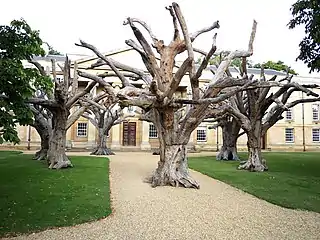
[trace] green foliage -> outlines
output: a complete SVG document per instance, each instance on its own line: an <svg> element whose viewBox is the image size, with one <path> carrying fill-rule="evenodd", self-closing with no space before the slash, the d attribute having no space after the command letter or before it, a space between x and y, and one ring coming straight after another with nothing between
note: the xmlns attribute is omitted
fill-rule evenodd
<svg viewBox="0 0 320 240"><path fill-rule="evenodd" d="M14 152L4 152L0 151L0 179L1 183L0 188L0 217L2 224L0 231L0 236L39 231L47 228L73 225L102 218L110 214L111 212L109 188L109 160L106 158L88 157L71 157L72 162L75 162L77 167L72 169L66 169L62 171L48 171L46 162L33 161L31 155L18 154Z"/></svg>
<svg viewBox="0 0 320 240"><path fill-rule="evenodd" d="M319 0L299 0L292 5L291 9L290 9L293 17L290 21L288 25L290 29L292 29L299 25L305 25L305 32L306 36L302 40L299 45L300 49L300 53L297 59L301 60L310 68L310 72L316 71L319 72L320 70L320 4Z"/></svg>
<svg viewBox="0 0 320 240"><path fill-rule="evenodd" d="M289 73L294 75L298 75L298 73L296 72L288 66L283 63L285 62L280 61L274 62L269 60L269 61L262 63L263 64L259 63L253 65L253 68L258 68L260 69L263 65L265 69L271 69L279 71L283 71L287 72L289 68Z"/></svg>
<svg viewBox="0 0 320 240"><path fill-rule="evenodd" d="M32 119L32 114L28 107L27 108L24 101L32 96L36 88L41 88L47 90L52 87L52 83L49 78L41 76L36 69L27 69L23 67L22 60L31 60L34 55L44 55L45 51L41 48L42 42L39 36L39 32L32 30L24 19L12 21L10 25L0 25L0 94L0 144L4 140L16 143L18 143L19 139L15 127L17 123L22 125L29 124Z"/></svg>
<svg viewBox="0 0 320 240"><path fill-rule="evenodd" d="M219 65L221 61L223 56L217 55L213 57L209 60L209 65ZM230 65L231 66L240 68L241 66L241 59L239 58L237 58L233 60L232 61ZM252 61L248 60L247 61L247 67L251 68L252 66ZM196 60L196 64L201 64L201 63L203 59L204 58L199 58Z"/></svg>
<svg viewBox="0 0 320 240"><path fill-rule="evenodd" d="M244 191L270 202L287 208L302 209L318 212L320 213L320 164L319 153L279 153L269 152L262 155L266 159L270 171L261 173L251 172L236 169L239 163L234 161L230 162L218 161L213 157L192 157L188 158L189 167L202 173L214 178L225 182ZM241 159L247 159L247 154L241 153L240 156Z"/></svg>

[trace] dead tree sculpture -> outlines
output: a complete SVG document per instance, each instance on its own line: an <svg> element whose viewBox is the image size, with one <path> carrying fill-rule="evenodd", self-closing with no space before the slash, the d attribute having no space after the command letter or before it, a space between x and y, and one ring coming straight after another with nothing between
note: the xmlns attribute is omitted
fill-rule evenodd
<svg viewBox="0 0 320 240"><path fill-rule="evenodd" d="M87 110L82 116L86 118L95 126L98 131L98 140L97 147L93 150L92 155L115 155L107 146L107 137L111 127L125 121L129 117L135 116L132 114L124 114L123 110L115 100L116 99L106 94L99 99L96 99L100 101L91 100L87 100L91 105Z"/></svg>
<svg viewBox="0 0 320 240"><path fill-rule="evenodd" d="M222 138L223 142L219 152L217 155L216 159L219 160L229 160L227 161L233 160L237 161L239 159L237 151L237 142L238 138L245 132L240 133L241 127L237 119L227 114L227 115L219 119L217 124L213 127L209 128L214 128L221 127L222 131Z"/></svg>
<svg viewBox="0 0 320 240"><path fill-rule="evenodd" d="M48 157L49 169L57 169L71 167L73 166L65 152L66 144L66 133L68 128L81 116L83 109L79 108L76 113L70 115L70 110L78 101L82 97L88 94L96 84L94 81L90 82L84 90L78 92L78 82L77 67L75 66L74 76L71 79L70 68L70 63L67 56L63 68L64 79L60 82L57 78L55 61L52 59L52 70L54 82L54 88L52 96L48 96L47 98L32 98L27 101L30 103L42 106L50 111L52 115L52 133L50 137L50 141L48 153ZM41 71L44 72L43 67L39 64L35 63L36 67Z"/></svg>
<svg viewBox="0 0 320 240"><path fill-rule="evenodd" d="M318 85L301 85L295 82L292 82L292 76L287 75L286 77L276 82L277 75L268 80L266 80L263 67L261 70L260 82L263 83L267 82L272 83L268 86L270 87L250 89L245 90L245 97L238 94L234 97L230 98L229 103L225 107L231 115L237 118L248 139L248 144L249 156L247 161L239 166L238 169L244 169L259 172L269 170L266 164L266 160L262 159L261 150L261 137L265 135L268 129L281 119L284 112L298 104L303 103L319 101L320 99L318 94L309 89L318 88ZM290 101L290 96L297 91L305 92L307 96L312 96L312 97ZM246 67L246 60L244 57L242 65L244 70L244 79L252 80L253 76L248 77ZM274 91L270 90L275 87L278 88Z"/></svg>
<svg viewBox="0 0 320 240"><path fill-rule="evenodd" d="M123 86L116 95L122 105L129 105L138 106L153 117L158 134L160 143L160 159L158 166L151 179L152 186L167 185L199 188L199 184L190 176L188 170L186 146L193 130L206 118L208 113L220 112L219 103L238 92L255 83L241 80L226 76L225 72L233 59L239 57L250 57L253 53L253 43L256 30L256 22L254 21L247 51L233 51L222 61L213 78L201 94L199 83L199 79L209 60L216 50L216 34L214 35L212 46L197 70L195 66L194 49L192 45L199 35L220 27L219 22L215 22L210 26L190 34L178 3L173 3L172 6L166 8L172 17L174 29L172 41L167 45L156 37L146 23L136 18L128 18L123 24L130 26L140 45L133 40L129 40L125 42L139 53L146 67L148 74L141 70L125 65L103 55L97 48L90 44L83 41L76 45L92 50L100 59L93 67L104 65L108 65L120 79ZM192 91L192 99L178 99L174 95L183 77L188 72ZM142 89L135 87L123 73L123 71L137 75L145 82L148 88ZM111 86L98 76L83 72L79 72L80 75L102 83L112 92ZM182 52L187 53L187 57L179 68L174 72L175 57ZM192 105L181 118L175 117L175 112L183 107L183 103ZM137 26L136 23L141 25L149 34L152 41L151 46ZM160 60L158 61L152 47L156 49ZM179 38L182 31L183 38ZM222 89L227 90L222 93Z"/></svg>

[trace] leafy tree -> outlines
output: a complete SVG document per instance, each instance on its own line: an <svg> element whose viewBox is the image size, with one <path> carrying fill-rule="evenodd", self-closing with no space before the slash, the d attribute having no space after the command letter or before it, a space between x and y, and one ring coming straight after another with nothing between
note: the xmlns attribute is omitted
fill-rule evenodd
<svg viewBox="0 0 320 240"><path fill-rule="evenodd" d="M20 142L18 136L16 129L16 123L23 125L32 123L32 113L29 108L25 106L25 100L32 96L36 88L49 89L51 85L51 81L47 77L41 76L36 69L28 68L24 68L22 60L26 60L30 61L34 55L44 55L44 51L41 46L42 45L42 41L39 36L39 32L32 30L24 19L11 21L10 25L0 25L0 94L0 144L4 140L16 143Z"/></svg>
<svg viewBox="0 0 320 240"><path fill-rule="evenodd" d="M292 29L299 25L305 25L305 30L306 36L302 40L299 45L300 49L300 53L297 59L302 60L310 68L310 72L316 71L319 72L320 70L320 8L320 4L319 0L299 0L291 6L291 12L293 17L288 24L289 28Z"/></svg>
<svg viewBox="0 0 320 240"><path fill-rule="evenodd" d="M264 69L271 69L279 71L283 71L287 72L289 68L289 73L294 75L298 75L298 73L294 70L292 69L288 66L283 63L285 62L279 61L275 62L270 60L266 62L261 64L261 63L254 64L253 67L254 68L259 68L259 70L262 66L263 64Z"/></svg>

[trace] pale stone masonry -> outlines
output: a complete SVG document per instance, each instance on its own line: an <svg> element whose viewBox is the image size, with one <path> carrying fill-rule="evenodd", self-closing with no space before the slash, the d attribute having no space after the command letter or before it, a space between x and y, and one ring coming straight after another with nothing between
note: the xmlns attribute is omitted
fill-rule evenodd
<svg viewBox="0 0 320 240"><path fill-rule="evenodd" d="M270 150L293 150L300 151L304 148L307 150L320 150L320 102L312 103L299 104L289 111L284 113L284 118L269 130L263 140L263 148ZM113 126L108 135L108 145L112 150L135 151L141 150L145 151L158 148L159 144L155 128L147 122L141 121L136 117L128 118L128 123L123 123L119 125ZM96 145L97 131L93 125L85 118L81 118L67 131L67 148L74 148L91 149ZM193 133L190 139L188 146L200 150L206 150L215 151L222 143L222 134L221 129L208 129L214 124L209 122L203 122ZM117 50L106 53L107 56L124 63L144 70L144 66L138 54L133 50L129 48ZM18 126L19 136L22 142L15 147L24 148L28 146L33 149L40 147L40 139L35 129L28 126ZM108 66L100 67L94 70L84 70L98 59L93 56L91 57L80 58L72 57L77 61L79 70L88 71L95 74L111 71ZM187 99L190 89L188 76L185 75L176 94ZM37 59L48 72L51 68L50 58L54 57L58 63L63 64L64 60L64 56L49 56ZM292 80L301 84L309 84L320 83L320 78L298 76L294 76ZM209 66L203 73L200 79L200 84L204 85L213 77ZM279 78L284 77L285 73L272 70L265 70L267 80L276 74ZM116 89L120 89L122 83L115 77L106 79ZM247 146L246 136L244 135L238 139L238 148L245 150ZM290 100L300 99L306 96L299 92L294 92ZM260 69L248 69L249 74L253 74L258 78L260 73ZM85 87L87 83L87 79L79 78L79 88ZM142 81L132 82L141 88L145 87ZM230 68L231 73L235 76L237 75L237 69ZM4 143L2 147L13 146L9 143ZM97 93L102 90L98 86L94 91ZM127 111L135 111L135 107L130 107ZM319 94L320 94L320 89L312 89ZM57 75L62 79L63 75Z"/></svg>

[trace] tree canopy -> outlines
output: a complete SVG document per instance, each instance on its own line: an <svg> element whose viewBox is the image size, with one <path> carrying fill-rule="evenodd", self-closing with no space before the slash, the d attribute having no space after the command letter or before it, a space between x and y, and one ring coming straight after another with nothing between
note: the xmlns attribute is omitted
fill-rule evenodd
<svg viewBox="0 0 320 240"><path fill-rule="evenodd" d="M288 73L295 75L299 74L294 70L292 69L287 65L283 63L285 62L280 61L280 60L276 62L269 60L269 61L262 63L258 63L253 65L253 68L259 68L259 70L262 66L263 65L264 69L271 69L279 71L288 71Z"/></svg>
<svg viewBox="0 0 320 240"><path fill-rule="evenodd" d="M320 5L319 0L299 0L292 5L291 9L290 9L293 17L290 21L288 25L290 29L292 29L300 25L305 25L305 30L306 36L302 40L299 45L300 49L300 53L297 59L301 60L310 68L310 72L316 71L319 72L320 70L320 9Z"/></svg>
<svg viewBox="0 0 320 240"><path fill-rule="evenodd" d="M51 85L49 78L41 76L37 70L32 68L24 68L22 61L25 60L30 61L34 55L44 55L44 51L41 46L42 42L38 31L33 31L24 19L11 21L10 25L0 25L0 95L0 144L4 140L16 143L20 142L19 140L16 128L17 123L23 125L31 123L32 119L32 113L29 108L26 107L25 100L31 97L37 88L49 89Z"/></svg>

